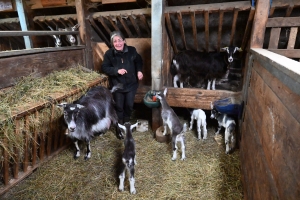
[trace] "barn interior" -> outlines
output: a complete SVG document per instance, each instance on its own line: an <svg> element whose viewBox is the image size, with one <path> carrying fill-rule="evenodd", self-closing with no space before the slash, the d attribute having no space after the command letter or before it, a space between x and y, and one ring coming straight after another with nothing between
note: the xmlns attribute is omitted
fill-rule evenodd
<svg viewBox="0 0 300 200"><path fill-rule="evenodd" d="M287 118L276 127L268 124L267 128L262 128L255 116L256 111L263 116L265 109L248 100L254 93L255 102L267 100L256 97L263 94L266 89L262 82L254 84L250 81L264 79L262 75L254 76L251 67L256 65L256 60L267 63L267 68L274 74L272 61L277 54L284 56L281 60L288 59L287 64L293 61L299 64L300 35L299 30L300 2L296 0L258 0L167 0L163 1L153 0L6 0L0 2L0 90L4 91L14 86L22 76L44 77L54 71L61 71L78 65L101 74L101 66L104 54L111 46L109 36L112 31L119 30L125 35L127 44L136 47L144 61L144 78L140 83L135 101L136 118L149 120L149 134L153 137L147 138L147 142L155 138L156 130L163 124L160 115L160 108L150 108L144 105L143 100L146 93L151 90L160 90L168 86L168 95L167 100L184 122L188 120L187 108L202 108L209 117L212 102L229 97L238 100L242 100L244 108L242 116L237 116L237 149L232 155L224 155L224 146L217 144L213 137L217 123L209 119L209 138L206 145L211 147L211 153L224 162L226 156L236 164L232 168L241 174L240 181L236 181L237 187L228 187L223 197L218 195L209 197L201 194L200 198L233 199L248 199L263 197L292 198L300 194L298 177L300 170L292 170L299 162L292 162L300 143L296 136L285 136L285 144L289 146L287 152L273 150L277 147L283 148L283 144L274 142L276 133L288 131L291 124L300 131L298 112L293 106L299 107L299 98L297 72L287 72L294 80L293 84L282 75L275 77L281 80L271 89L281 98L268 108L267 112L272 112L271 117L261 117L276 122L283 117ZM225 46L234 46L241 47L243 51L236 55L236 59L240 60L240 65L233 69L234 80L220 80L215 90L205 90L203 86L196 86L186 82L183 88L173 88L173 78L169 72L173 55L185 50L196 50L202 52L214 52ZM1 143L3 157L2 161L0 194L8 194L5 198L10 199L13 194L8 191L60 152L70 157L70 141L62 139L60 130L52 132L51 139L45 139L44 154L40 154L41 144L34 150L30 147L24 147L30 152L27 159L23 160L23 153L16 165L6 152L9 141L5 140ZM48 105L39 106L14 113L13 122L20 120L24 124L26 113L37 117L36 111ZM175 194L159 193L161 196L145 194L141 198L194 198L186 196L184 188L180 197ZM261 139L248 145L245 140L251 138L249 132L258 137L259 133L269 132L273 137ZM290 184L295 186L289 189L278 183L284 178L292 177ZM193 141L190 145L196 148L204 149L203 143L196 142L192 131L189 139ZM99 137L93 145L110 145L111 136L105 136L105 144ZM169 159L171 150L162 150L163 146L153 145L164 153L162 159ZM250 150L260 149L254 156L262 165L248 160L251 155ZM275 88L290 86L284 90L291 99L287 100ZM288 159L278 159L278 164L272 162L276 152L283 156L288 155ZM61 47L55 47L54 32L62 38ZM69 33L76 37L76 44L70 44L65 38ZM288 169L282 178L272 180L272 176L279 176L278 170ZM275 53L274 57L268 58L270 54L250 49L257 48ZM107 84L107 77L95 81L91 87L97 84ZM113 176L109 188L118 181L117 176ZM239 194L231 197L229 190L236 190ZM113 198L131 198L127 194L123 196L114 195ZM37 162L31 161L35 151L37 152ZM262 182L263 189L258 189L257 179ZM177 170L185 166L183 162L175 166ZM227 171L225 178L230 179L234 176ZM195 158L196 160L208 156L204 153ZM149 147L156 157L160 153ZM281 111L289 111L283 116L278 116ZM255 90L247 89L251 82ZM75 165L81 165L83 161L76 160ZM265 145L272 148L268 154ZM165 162L161 165L167 166L174 164ZM258 67L257 73L265 71ZM60 30L75 27L75 30ZM271 84L276 81L269 77ZM277 106L281 101L285 106ZM61 96L57 101L65 100ZM272 140L272 146L266 144ZM261 175L266 170L268 175ZM137 136L141 142L144 138ZM72 165L73 160L66 161ZM108 189L109 193L117 191ZM119 142L113 145L120 146ZM115 154L120 154L119 149ZM106 199L110 194L105 194ZM13 131L14 135L19 131ZM55 143L55 139L61 142Z"/></svg>

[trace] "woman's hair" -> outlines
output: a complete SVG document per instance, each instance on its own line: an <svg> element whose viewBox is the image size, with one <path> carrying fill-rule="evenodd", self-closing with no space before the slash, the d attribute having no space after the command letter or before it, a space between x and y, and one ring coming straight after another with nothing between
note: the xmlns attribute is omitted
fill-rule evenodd
<svg viewBox="0 0 300 200"><path fill-rule="evenodd" d="M112 32L111 32L110 36L110 40L112 47L113 45L113 39L115 36L119 36L120 37L124 40L125 40L125 38L123 34L119 31L114 31Z"/></svg>

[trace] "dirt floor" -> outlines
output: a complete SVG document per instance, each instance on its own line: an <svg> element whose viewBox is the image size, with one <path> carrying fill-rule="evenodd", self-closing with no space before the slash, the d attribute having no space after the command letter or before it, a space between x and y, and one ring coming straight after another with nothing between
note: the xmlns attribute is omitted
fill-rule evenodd
<svg viewBox="0 0 300 200"><path fill-rule="evenodd" d="M178 156L176 161L171 160L172 154L171 143L160 143L156 141L151 130L147 132L136 132L132 133L136 143L137 162L135 174L135 185L137 193L134 195L130 195L129 188L128 176L126 176L125 183L125 192L118 192L119 174L118 168L124 146L122 140L118 140L111 130L104 135L95 138L91 144L92 152L92 156L90 160L86 161L84 159L85 146L81 144L81 157L74 161L73 156L74 145L72 145L53 159L39 168L31 175L6 193L0 199L16 200L21 199L138 199L210 199L214 200L219 199L243 199L240 171L239 149L235 150L232 154L226 156L224 144L218 145L214 138L216 123L208 120L208 139L204 141L196 139L195 126L193 130L186 132L186 160L180 160L181 156L181 151L178 152ZM182 122L188 122L188 119L182 118Z"/></svg>

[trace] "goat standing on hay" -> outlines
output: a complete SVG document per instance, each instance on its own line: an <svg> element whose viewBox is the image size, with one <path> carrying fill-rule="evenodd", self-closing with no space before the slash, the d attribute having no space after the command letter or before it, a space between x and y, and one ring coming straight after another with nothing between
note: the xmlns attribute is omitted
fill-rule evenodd
<svg viewBox="0 0 300 200"><path fill-rule="evenodd" d="M226 114L219 113L213 106L211 102L211 114L210 118L215 119L218 121L218 129L215 135L218 135L222 127L226 128L225 129L225 141L226 149L225 153L228 154L235 148L236 139L235 138L235 130L236 124L234 119Z"/></svg>
<svg viewBox="0 0 300 200"><path fill-rule="evenodd" d="M126 169L129 173L130 193L135 195L136 191L135 186L134 187L135 182L134 175L134 167L136 163L135 142L132 135L132 129L136 127L138 125L138 121L136 124L132 125L128 122L127 121L124 125L118 124L119 128L121 128L125 133L124 145L125 147L122 157L122 160L121 173L119 176L120 182L119 189L120 191L124 191L124 187L125 171Z"/></svg>
<svg viewBox="0 0 300 200"><path fill-rule="evenodd" d="M201 140L201 125L203 128L203 140L207 139L207 133L206 124L207 126L206 119L206 115L204 111L200 109L193 109L193 111L191 111L191 118L189 130L192 130L193 126L194 119L195 120L197 120L197 126L198 140Z"/></svg>
<svg viewBox="0 0 300 200"><path fill-rule="evenodd" d="M119 85L114 87L109 91L106 87L99 86L92 88L84 95L77 100L70 104L64 103L58 104L57 107L62 107L64 112L64 120L68 127L68 130L66 131L66 135L71 138L74 142L76 149L74 156L75 159L80 156L80 150L78 144L78 140L86 141L87 145L87 151L85 157L85 161L91 157L90 142L93 137L105 133L110 127L112 123L116 129L116 135L119 139L123 138L122 134L120 130L117 125L118 119L114 106L114 102L112 97L112 93L123 86Z"/></svg>
<svg viewBox="0 0 300 200"><path fill-rule="evenodd" d="M181 160L183 160L186 158L185 155L185 133L187 130L187 124L182 125L178 117L175 113L173 109L169 106L166 100L167 88L165 88L164 93L159 92L155 95L160 101L162 108L161 115L163 122L164 130L163 135L167 135L167 129L169 128L171 134L172 140L173 157L172 158L173 162L177 157L177 142L181 142L181 147L182 155Z"/></svg>

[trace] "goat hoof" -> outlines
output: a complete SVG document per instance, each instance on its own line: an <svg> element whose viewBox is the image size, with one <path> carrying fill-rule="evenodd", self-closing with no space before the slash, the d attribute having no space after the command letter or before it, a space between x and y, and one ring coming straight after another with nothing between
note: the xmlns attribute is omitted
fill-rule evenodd
<svg viewBox="0 0 300 200"><path fill-rule="evenodd" d="M119 187L119 191L122 192L124 191L124 189L120 189Z"/></svg>
<svg viewBox="0 0 300 200"><path fill-rule="evenodd" d="M85 162L86 161L90 159L90 157L86 156L84 158Z"/></svg>
<svg viewBox="0 0 300 200"><path fill-rule="evenodd" d="M175 161L176 159L177 158L172 158L172 161Z"/></svg>
<svg viewBox="0 0 300 200"><path fill-rule="evenodd" d="M73 157L75 160L79 158L79 156L74 155Z"/></svg>
<svg viewBox="0 0 300 200"><path fill-rule="evenodd" d="M136 194L136 190L135 189L131 191L131 194Z"/></svg>

